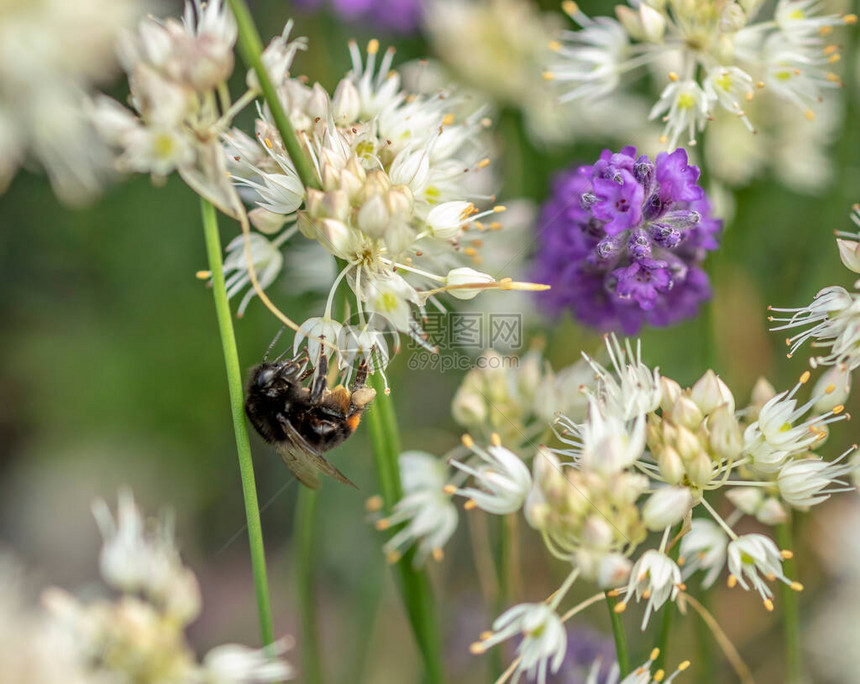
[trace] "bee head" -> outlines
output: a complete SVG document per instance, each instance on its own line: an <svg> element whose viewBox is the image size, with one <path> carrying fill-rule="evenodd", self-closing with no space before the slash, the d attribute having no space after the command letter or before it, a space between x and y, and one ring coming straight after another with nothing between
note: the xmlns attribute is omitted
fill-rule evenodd
<svg viewBox="0 0 860 684"><path fill-rule="evenodd" d="M276 397L293 388L297 381L301 371L300 366L293 361L274 363L262 363L253 370L250 386L251 390L270 397Z"/></svg>

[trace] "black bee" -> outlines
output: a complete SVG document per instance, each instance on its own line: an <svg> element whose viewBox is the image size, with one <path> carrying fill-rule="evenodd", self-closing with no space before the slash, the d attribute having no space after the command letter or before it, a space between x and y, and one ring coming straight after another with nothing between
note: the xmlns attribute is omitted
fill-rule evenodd
<svg viewBox="0 0 860 684"><path fill-rule="evenodd" d="M339 385L330 390L327 385L327 357L321 353L316 369L310 367L307 357L300 356L288 361L263 362L252 370L246 394L245 408L247 416L259 434L277 449L287 466L301 483L313 489L320 488L319 471L343 483L355 486L345 475L323 457L324 453L342 443L352 435L360 421L362 413L375 396L375 389L365 386L368 370L365 361L359 365L351 390ZM303 381L316 373L309 387L303 386Z"/></svg>

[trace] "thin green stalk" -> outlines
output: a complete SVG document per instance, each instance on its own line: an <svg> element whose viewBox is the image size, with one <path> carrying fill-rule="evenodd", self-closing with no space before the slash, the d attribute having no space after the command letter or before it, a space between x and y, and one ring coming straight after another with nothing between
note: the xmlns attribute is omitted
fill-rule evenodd
<svg viewBox="0 0 860 684"><path fill-rule="evenodd" d="M798 593L785 584L780 583L781 591L783 620L784 649L786 672L785 681L789 684L797 684L803 681L803 667L801 646ZM793 541L791 516L787 521L777 526L777 539L781 550L793 549ZM796 579L795 561L791 558L784 561L783 567L785 575L793 580Z"/></svg>
<svg viewBox="0 0 860 684"><path fill-rule="evenodd" d="M201 210L215 306L227 374L230 402L242 484L254 581L255 586L262 642L264 646L273 643L273 629L263 540L253 464L244 411L243 383L223 271L222 250L215 207L210 203L201 199Z"/></svg>
<svg viewBox="0 0 860 684"><path fill-rule="evenodd" d="M441 648L432 591L426 572L414 567L414 550L409 550L397 562L400 587L409 618L425 664L426 681L432 684L440 684L445 681L442 662ZM367 415L367 420L370 430L379 482L384 505L384 512L388 515L402 494L398 457L400 453L400 437L392 400L384 391L383 381L379 374L374 374L369 381L376 390L377 395Z"/></svg>
<svg viewBox="0 0 860 684"><path fill-rule="evenodd" d="M301 180L306 187L319 188L320 185L310 161L304 152L292 126L278 98L277 91L264 66L261 58L263 47L260 36L245 0L227 0L236 18L238 30L238 48L246 65L254 70L258 80L262 94L270 110L274 123L280 134L288 155L292 161Z"/></svg>
<svg viewBox="0 0 860 684"><path fill-rule="evenodd" d="M317 616L314 569L317 552L316 512L318 500L317 491L301 486L296 506L295 535L297 550L297 567L298 603L301 625L302 672L304 680L307 684L323 684L324 678L319 638L319 628Z"/></svg>
<svg viewBox="0 0 860 684"><path fill-rule="evenodd" d="M620 676L622 679L630 673L630 664L625 633L621 616L615 609L618 602L617 597L611 595L607 592L606 597L616 649L617 658L620 671Z"/></svg>

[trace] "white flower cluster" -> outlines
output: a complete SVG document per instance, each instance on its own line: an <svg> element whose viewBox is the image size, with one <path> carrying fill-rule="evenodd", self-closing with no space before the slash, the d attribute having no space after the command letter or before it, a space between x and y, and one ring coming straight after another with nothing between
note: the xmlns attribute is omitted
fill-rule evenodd
<svg viewBox="0 0 860 684"><path fill-rule="evenodd" d="M423 96L403 90L399 74L392 69L394 49L381 53L378 41L371 40L364 56L353 42L350 46L353 68L337 86L332 96L319 84L310 85L282 70L273 76L281 101L313 166L318 187L304 187L266 108L256 123L256 142L236 128L225 135L232 177L247 201L256 205L249 216L260 233L274 233L289 225L280 236L271 242L261 234L254 234L255 262L264 275L260 284L269 285L281 267L280 244L296 230L316 241L342 263L324 314L303 323L301 332L318 337L324 332L331 341L351 336L359 349L382 344L371 332L387 329L403 333L426 345L415 311L421 314L438 293L446 292L459 299L470 299L487 288L509 289L527 287L509 280L499 281L464 264L475 260L476 250L463 233L499 229L495 216L505 208L499 205L482 212L472 203L486 198L469 190L471 179L490 163L482 151L482 130L489 124L480 110L460 118L461 100L450 89ZM356 296L358 329L346 331L330 314L335 289L344 278ZM232 246L227 260L239 275L241 241Z"/></svg>
<svg viewBox="0 0 860 684"><path fill-rule="evenodd" d="M69 204L79 204L90 199L97 193L109 168L109 154L99 140L85 112L85 99L96 85L106 83L117 69L113 46L121 30L131 25L143 10L143 4L135 0L81 0L71 3L60 0L41 0L37 2L0 2L0 193L4 192L20 166L34 159L44 168L58 197Z"/></svg>
<svg viewBox="0 0 860 684"><path fill-rule="evenodd" d="M116 520L102 499L94 503L93 510L104 539L100 560L101 577L110 588L121 593L118 598L83 603L62 589L50 588L44 592L43 602L48 610L44 631L38 638L58 644L57 652L50 653L62 667L62 677L55 679L25 679L40 684L59 682L133 681L142 684L156 684L169 681L184 684L207 682L222 684L257 684L282 681L293 676L293 668L280 657L286 643L273 644L268 649L258 650L236 644L222 645L211 650L198 663L186 640L185 629L200 613L200 596L195 574L182 563L175 545L172 520L145 520L129 492L121 491Z"/></svg>
<svg viewBox="0 0 860 684"><path fill-rule="evenodd" d="M809 119L814 118L813 108L826 90L840 86L840 79L830 68L840 59L837 46L826 42L835 27L856 22L856 15L819 15L820 4L811 0L779 0L771 17L760 16L766 3L761 0L704 1L676 0L661 1L645 0L615 6L616 18L586 16L574 2L563 3L564 9L582 29L567 33L556 46L560 59L545 76L569 87L562 100L585 99L596 100L618 89L623 75L649 64L659 77L668 80L651 112L651 119L659 118L665 123L664 140L671 150L684 134L689 144L695 144L697 130L702 131L717 107L738 116L750 130L754 130L744 107L762 87L800 108Z"/></svg>
<svg viewBox="0 0 860 684"><path fill-rule="evenodd" d="M653 612L680 596L686 579L700 570L709 585L727 568L731 585L758 592L767 610L773 610L773 591L767 581L779 580L798 592L802 585L785 576L781 564L792 552L779 549L769 536L757 533L738 535L732 528L744 514L771 526L786 520L788 507L805 509L826 500L832 493L850 489L843 479L853 467L844 461L853 448L830 462L815 454L832 424L845 418L835 385L825 374L805 403L796 399L811 378L808 372L788 391L778 393L760 380L750 405L739 410L732 391L712 370L687 389L642 362L640 348L607 335L608 368L586 355L592 381L576 389L586 397L587 409L577 421L560 415L553 426L564 447L529 449L526 440L513 449L505 448L498 434L491 434L487 449L465 435L462 450L451 452L446 459L455 471L450 477L445 462L423 453L421 469L404 459L401 464L407 482L414 482L392 516L377 523L380 528L407 523L389 543L399 551L417 542L420 557L442 557L442 546L455 531L457 512L451 497L464 496L467 510L477 508L494 515L510 515L522 511L528 524L539 532L553 555L569 565L569 578L546 603L518 605L503 614L472 651L481 652L517 633L524 634L512 672L544 678L559 668L565 646L558 607L576 579L583 579L622 597L615 610L621 613L632 599L646 603L642 625L644 630ZM502 410L517 399L529 398L511 420L528 431L531 402L539 395L522 387L541 386L539 356L515 372L471 371L454 402L455 414L476 428L487 429L490 406ZM708 499L721 488L737 509L727 520L720 516ZM663 533L658 546L646 545L649 531ZM692 519L693 509L700 506L709 517ZM669 552L680 543L676 557Z"/></svg>

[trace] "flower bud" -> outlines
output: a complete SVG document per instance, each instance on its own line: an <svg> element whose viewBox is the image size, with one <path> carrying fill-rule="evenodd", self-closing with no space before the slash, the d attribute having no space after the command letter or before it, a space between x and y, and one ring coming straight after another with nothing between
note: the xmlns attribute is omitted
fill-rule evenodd
<svg viewBox="0 0 860 684"><path fill-rule="evenodd" d="M683 462L676 450L671 446L666 446L662 451L657 459L663 479L670 484L676 484L680 483L686 472Z"/></svg>
<svg viewBox="0 0 860 684"><path fill-rule="evenodd" d="M632 566L632 562L620 553L613 553L604 556L599 562L597 570L596 581L600 589L609 589L623 585L628 579Z"/></svg>
<svg viewBox="0 0 860 684"><path fill-rule="evenodd" d="M407 186L395 186L390 189L386 195L386 204L391 215L400 217L408 221L411 217L414 205L413 194Z"/></svg>
<svg viewBox="0 0 860 684"><path fill-rule="evenodd" d="M328 93L319 83L315 83L312 89L310 97L307 102L305 109L309 116L313 119L326 119L329 113L330 103Z"/></svg>
<svg viewBox="0 0 860 684"><path fill-rule="evenodd" d="M708 370L693 386L691 390L691 398L707 416L720 406L727 405L732 414L735 409L734 398L729 388L712 370Z"/></svg>
<svg viewBox="0 0 860 684"><path fill-rule="evenodd" d="M584 545L595 549L606 549L611 545L614 537L613 528L604 516L598 513L588 517L583 526L581 538Z"/></svg>
<svg viewBox="0 0 860 684"><path fill-rule="evenodd" d="M761 409L766 403L776 395L774 387L763 377L759 377L754 386L751 394L750 405L750 409L747 415L750 421L757 420Z"/></svg>
<svg viewBox="0 0 860 684"><path fill-rule="evenodd" d="M344 223L333 219L322 219L316 223L320 240L330 252L341 258L346 258L349 253L349 247L352 241L349 229Z"/></svg>
<svg viewBox="0 0 860 684"><path fill-rule="evenodd" d="M830 368L818 379L812 391L812 395L820 397L814 406L814 412L827 413L837 406L842 405L847 401L850 392L851 374L847 367L837 365Z"/></svg>
<svg viewBox="0 0 860 684"><path fill-rule="evenodd" d="M388 226L390 216L386 204L381 195L374 195L366 202L362 206L357 215L356 221L360 230L373 239L378 239L383 237Z"/></svg>
<svg viewBox="0 0 860 684"><path fill-rule="evenodd" d="M285 216L270 211L261 207L257 207L248 213L248 217L253 226L263 233L269 235L276 233L285 224Z"/></svg>
<svg viewBox="0 0 860 684"><path fill-rule="evenodd" d="M473 206L470 202L462 201L453 201L443 203L433 208L428 215L427 224L435 237L442 239L449 239L457 237L461 234L464 221L469 215Z"/></svg>
<svg viewBox="0 0 860 684"><path fill-rule="evenodd" d="M688 462L694 458L702 452L702 446L696 435L686 428L682 426L677 426L677 435L675 443L678 452L683 461Z"/></svg>
<svg viewBox="0 0 860 684"><path fill-rule="evenodd" d="M462 385L455 395L452 404L452 414L456 422L465 427L469 427L482 424L486 419L488 414L486 402L483 397L479 392L474 392Z"/></svg>
<svg viewBox="0 0 860 684"><path fill-rule="evenodd" d="M679 384L675 381L665 376L661 376L660 380L661 392L661 408L667 413L671 411L676 401L682 394L682 390Z"/></svg>
<svg viewBox="0 0 860 684"><path fill-rule="evenodd" d="M773 526L786 522L788 518L788 514L783 504L777 499L773 497L769 497L760 506L756 514L756 519L760 522L766 525Z"/></svg>
<svg viewBox="0 0 860 684"><path fill-rule="evenodd" d="M665 487L654 492L646 502L642 510L642 520L650 530L657 531L676 524L682 520L692 506L692 495L687 487Z"/></svg>
<svg viewBox="0 0 860 684"><path fill-rule="evenodd" d="M414 151L405 150L397 155L390 167L389 173L392 184L409 186L412 191L417 194L424 190L429 176L429 156L425 148Z"/></svg>
<svg viewBox="0 0 860 684"><path fill-rule="evenodd" d="M477 271L468 267L461 267L450 270L446 278L446 286L455 286L456 289L449 290L449 294L458 299L465 300L471 299L481 292L483 288L464 288L458 286L473 284L495 283L495 279L491 275Z"/></svg>
<svg viewBox="0 0 860 684"><path fill-rule="evenodd" d="M690 430L694 430L699 427L704 417L702 411L693 400L686 396L682 395L677 399L671 412L671 418L676 425L682 426Z"/></svg>
<svg viewBox="0 0 860 684"><path fill-rule="evenodd" d="M698 487L703 487L711 482L713 475L713 468L712 461L706 453L700 452L698 455L686 464L686 470L688 478L692 484Z"/></svg>
<svg viewBox="0 0 860 684"><path fill-rule="evenodd" d="M733 413L725 405L713 411L708 420L709 439L711 448L716 455L722 458L733 460L740 456L743 446L743 437L740 426Z"/></svg>
<svg viewBox="0 0 860 684"><path fill-rule="evenodd" d="M357 119L360 113L361 101L358 91L350 79L342 79L335 90L332 106L333 114L336 123L343 125L349 124Z"/></svg>
<svg viewBox="0 0 860 684"><path fill-rule="evenodd" d="M762 503L764 496L758 488L754 487L733 487L727 491L726 496L733 505L747 515L755 515Z"/></svg>
<svg viewBox="0 0 860 684"><path fill-rule="evenodd" d="M727 3L724 7L720 15L719 25L722 32L727 33L733 33L738 31L744 27L747 23L747 16L742 7L734 3Z"/></svg>

